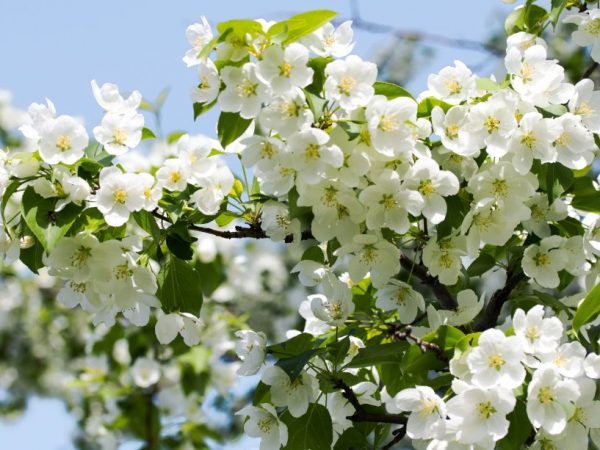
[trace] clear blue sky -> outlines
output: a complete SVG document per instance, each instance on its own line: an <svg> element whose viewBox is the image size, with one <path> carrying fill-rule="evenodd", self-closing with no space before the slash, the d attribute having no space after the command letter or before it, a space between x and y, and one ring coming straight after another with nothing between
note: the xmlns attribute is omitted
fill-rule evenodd
<svg viewBox="0 0 600 450"><path fill-rule="evenodd" d="M335 9L347 18L350 14L350 1L305 0L301 2L265 0L244 1L170 0L105 0L98 2L75 0L0 0L0 88L12 90L17 106L26 107L32 102L42 102L46 96L54 101L59 112L84 117L89 131L99 122L102 114L91 93L90 80L115 82L124 90L138 89L152 101L165 86L172 89L164 110L163 127L165 131L178 129L193 132L213 133L215 118L209 115L193 123L188 93L195 80L194 71L186 68L181 59L188 47L184 34L185 28L205 14L213 25L227 19L262 17L275 20L282 19L291 13L314 9ZM429 31L451 37L480 40L485 38L491 27L512 8L497 0L436 0L424 1L358 0L363 19L391 25L403 30ZM36 400L25 417L14 423L0 423L0 448L17 448L21 450L70 450L69 431L74 423L59 402ZM430 71L436 71L459 58L469 65L481 62L483 54L471 51L439 47ZM356 53L367 59L382 40L382 36L356 31ZM425 87L425 73L408 86L418 91Z"/></svg>

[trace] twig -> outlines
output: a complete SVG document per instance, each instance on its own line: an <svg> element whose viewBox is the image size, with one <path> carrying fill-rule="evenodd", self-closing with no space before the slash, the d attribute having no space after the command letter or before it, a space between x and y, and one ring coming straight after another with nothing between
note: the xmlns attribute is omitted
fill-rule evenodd
<svg viewBox="0 0 600 450"><path fill-rule="evenodd" d="M473 327L475 331L482 331L495 326L501 311L502 307L509 297L512 291L515 289L519 282L525 278L524 274L520 271L515 273L512 269L507 270L507 276L505 284L503 287L495 291L486 306L483 314L478 321L476 321Z"/></svg>
<svg viewBox="0 0 600 450"><path fill-rule="evenodd" d="M157 390L156 385L153 385L150 389L146 394L147 400L147 404L145 420L145 429L146 433L145 440L145 450L155 450L158 448L157 435L158 434L154 428L154 418L155 406L153 402L153 398Z"/></svg>
<svg viewBox="0 0 600 450"><path fill-rule="evenodd" d="M434 352L436 354L437 358L443 361L448 361L448 357L444 353L443 349L436 344L431 342L425 341L412 334L412 327L409 325L403 326L396 323L390 323L389 325L392 336L398 340L409 340L418 345L423 352L430 351Z"/></svg>
<svg viewBox="0 0 600 450"><path fill-rule="evenodd" d="M347 416L347 419L356 422L364 422L385 423L406 425L407 418L401 415L396 414L378 413L372 413L367 411L360 403L356 395L350 387L342 380L336 378L334 385L341 390L343 395L355 409L355 413L351 416Z"/></svg>
<svg viewBox="0 0 600 450"><path fill-rule="evenodd" d="M586 70L583 74L581 78L582 79L589 78L590 76L595 70L599 65L599 63L594 61Z"/></svg>
<svg viewBox="0 0 600 450"><path fill-rule="evenodd" d="M483 42L474 40L449 37L432 33L427 33L420 31L412 31L400 30L393 26L364 20L359 13L357 5L352 2L351 4L353 28L359 29L376 34L390 34L400 40L417 41L428 41L440 46L459 48L487 53L499 57L504 57L504 51L490 44ZM339 19L334 22L341 22L347 19Z"/></svg>
<svg viewBox="0 0 600 450"><path fill-rule="evenodd" d="M383 446L381 450L388 450L392 448L395 444L400 442L404 437L406 434L406 427L402 427L393 431L394 438L387 444Z"/></svg>
<svg viewBox="0 0 600 450"><path fill-rule="evenodd" d="M455 309L457 305L456 301L444 285L439 280L437 277L431 275L423 264L418 263L414 264L412 260L402 253L400 260L401 266L406 270L410 271L425 284L429 286L443 308L448 309Z"/></svg>

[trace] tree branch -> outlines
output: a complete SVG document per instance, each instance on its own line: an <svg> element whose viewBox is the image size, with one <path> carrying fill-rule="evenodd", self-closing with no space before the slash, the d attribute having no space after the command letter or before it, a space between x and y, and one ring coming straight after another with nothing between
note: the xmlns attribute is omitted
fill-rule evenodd
<svg viewBox="0 0 600 450"><path fill-rule="evenodd" d="M351 403L355 410L354 414L350 416L347 416L347 419L356 422L366 422L385 423L406 425L407 418L401 415L396 414L378 413L372 413L367 411L360 403L356 395L350 387L341 379L336 379L333 384L342 391L342 395Z"/></svg>
<svg viewBox="0 0 600 450"><path fill-rule="evenodd" d="M431 275L423 264L415 262L405 255L401 253L400 262L402 267L406 270L413 273L422 283L428 285L432 290L435 296L438 300L441 306L446 309L455 309L457 305L456 301L444 285L439 280L437 277Z"/></svg>
<svg viewBox="0 0 600 450"><path fill-rule="evenodd" d="M594 61L586 70L583 74L581 78L582 79L589 78L591 75L599 65L599 63Z"/></svg>
<svg viewBox="0 0 600 450"><path fill-rule="evenodd" d="M459 48L492 54L497 57L504 57L505 51L489 43L467 39L453 38L432 33L427 33L420 31L414 31L400 30L393 26L364 20L361 16L358 7L357 2L351 1L351 17L353 28L376 34L390 34L399 40L416 41L428 41L439 46ZM339 19L334 22L341 22L347 19Z"/></svg>
<svg viewBox="0 0 600 450"><path fill-rule="evenodd" d="M403 340L412 341L420 347L423 352L430 351L434 352L439 360L447 362L449 358L444 353L443 349L436 344L431 342L425 341L412 334L412 327L409 325L404 326L396 323L389 323L390 330L393 337L398 340Z"/></svg>
<svg viewBox="0 0 600 450"><path fill-rule="evenodd" d="M501 311L502 307L518 284L518 283L526 277L521 271L515 272L510 269L507 272L507 276L505 284L502 288L495 291L487 305L482 316L475 323L473 327L475 331L482 331L494 327L496 324Z"/></svg>
<svg viewBox="0 0 600 450"><path fill-rule="evenodd" d="M431 275L426 267L421 263L415 263L409 258L401 253L400 262L402 267L414 274L424 284L428 285L432 290L441 305L446 309L455 309L457 305L456 301L443 284L439 282L438 278ZM236 226L235 231L225 230L219 230L192 224L188 226L189 230L196 231L227 239L249 238L260 239L269 238L261 227L260 224L246 224L249 226ZM156 209L152 211L153 216L168 223L172 223L171 219ZM301 240L305 240L314 239L310 230L304 230L301 234ZM293 242L294 236L289 234L284 240L285 244Z"/></svg>
<svg viewBox="0 0 600 450"><path fill-rule="evenodd" d="M383 446L381 450L388 450L392 448L395 444L400 442L404 437L406 434L406 427L402 427L397 429L393 431L394 438L387 444Z"/></svg>

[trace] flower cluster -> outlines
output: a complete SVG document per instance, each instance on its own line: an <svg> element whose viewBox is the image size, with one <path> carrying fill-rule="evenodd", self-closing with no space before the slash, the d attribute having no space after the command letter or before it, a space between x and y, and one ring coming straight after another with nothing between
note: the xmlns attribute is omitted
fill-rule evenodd
<svg viewBox="0 0 600 450"><path fill-rule="evenodd" d="M220 302L261 322L260 296L276 304L288 287L288 302L297 304L303 324L281 320L235 333L240 341L214 352L220 357L235 350L242 362L235 365L238 375L261 377L251 405L239 410L247 435L262 438L261 450L276 450L302 435L306 448L360 447L391 434L383 424L399 424L386 448L407 436L418 449L488 449L510 435L514 446L585 448L596 423L595 379L600 378L597 336L600 268L600 193L594 167L600 130L600 95L591 79L569 80L562 65L550 56L541 32L573 4L564 1L549 13L531 2L510 16L503 79L479 77L459 61L428 77L426 91L415 97L396 84L378 81L378 66L355 55L351 22L332 25L332 11L312 11L278 23L262 20L236 20L219 24L215 34L206 19L189 27L186 34L191 46L183 61L199 75L191 94L196 116L218 107L217 139L174 132L147 159L138 151L142 140L155 138L139 110L148 109L137 90L124 98L115 85L91 83L95 98L107 114L93 131L93 144L79 119L57 114L53 103L31 105L20 129L27 140L20 150L3 152L0 167L3 227L0 250L9 262L18 258L35 272L47 266L50 275L67 281L56 297L67 307L82 306L96 324L114 325L119 312L135 326L153 323L156 340L166 347L179 337L191 348L209 339L206 329L220 326L200 319L203 301ZM218 253L213 238L252 238L291 243L288 269L257 243ZM130 372L134 383L144 390L157 385L164 370L150 352L139 352ZM594 10L567 17L580 26L573 40L588 45L595 34ZM236 171L227 166L236 156L242 167ZM375 423L367 434L356 423ZM296 274L300 285L291 285L287 272ZM313 437L316 422L324 433ZM555 314L546 318L543 304Z"/></svg>

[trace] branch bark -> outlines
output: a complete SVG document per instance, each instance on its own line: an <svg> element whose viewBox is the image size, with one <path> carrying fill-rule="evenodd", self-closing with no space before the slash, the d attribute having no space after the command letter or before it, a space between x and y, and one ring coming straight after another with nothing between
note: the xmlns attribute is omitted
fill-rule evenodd
<svg viewBox="0 0 600 450"><path fill-rule="evenodd" d="M409 325L404 326L394 323L390 325L390 330L394 339L399 340L409 340L413 342L419 346L423 352L427 351L431 351L435 353L438 359L439 359L447 363L448 359L444 353L443 349L434 343L425 341L412 334L412 327Z"/></svg>
<svg viewBox="0 0 600 450"><path fill-rule="evenodd" d="M484 310L484 312L480 319L476 321L473 327L475 331L482 331L496 326L497 321L501 311L502 307L518 284L518 283L526 277L521 271L516 272L510 269L507 272L507 276L505 284L501 289L496 290L493 294Z"/></svg>
<svg viewBox="0 0 600 450"><path fill-rule="evenodd" d="M366 422L385 423L406 425L407 419L406 417L398 414L376 413L368 412L360 403L356 395L353 391L343 380L337 379L335 382L335 386L342 391L342 394L355 409L355 413L351 416L347 416L347 419L356 422Z"/></svg>
<svg viewBox="0 0 600 450"><path fill-rule="evenodd" d="M456 301L444 285L439 280L437 277L431 275L423 264L414 262L403 253L400 258L401 266L406 270L413 273L422 283L430 287L442 307L446 309L455 309L457 305Z"/></svg>

